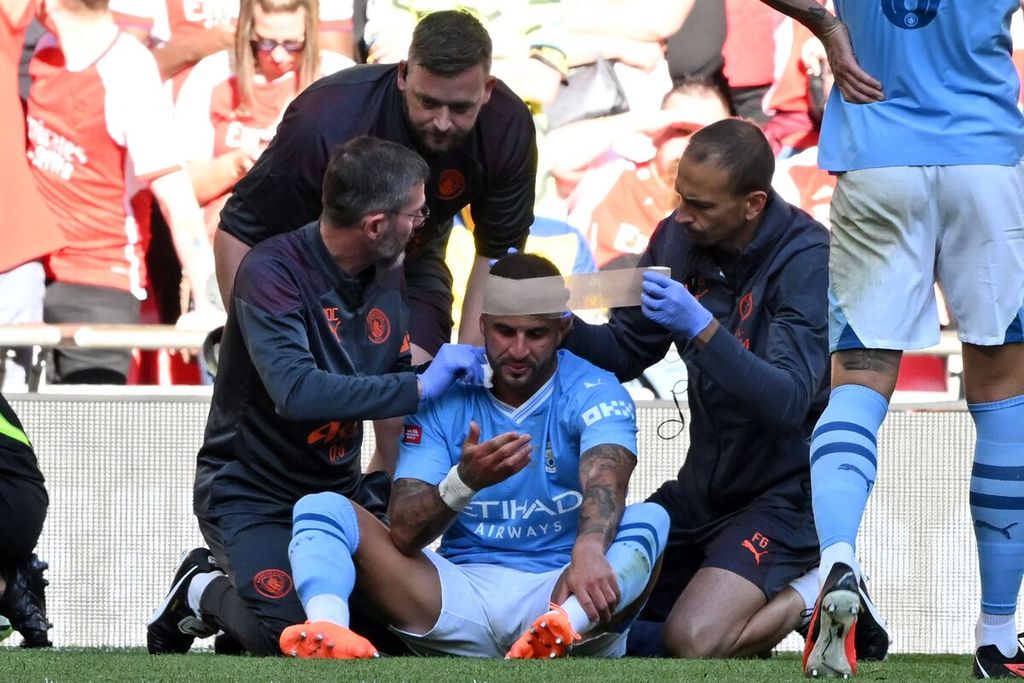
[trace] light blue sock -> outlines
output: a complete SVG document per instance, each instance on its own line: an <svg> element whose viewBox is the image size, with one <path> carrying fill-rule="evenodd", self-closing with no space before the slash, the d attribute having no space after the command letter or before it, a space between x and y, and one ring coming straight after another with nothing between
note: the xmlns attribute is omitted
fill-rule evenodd
<svg viewBox="0 0 1024 683"><path fill-rule="evenodd" d="M649 581L655 564L665 550L670 522L667 512L657 503L638 503L626 507L615 538L604 555L615 572L620 597L613 614L617 614L632 605L643 592ZM582 634L592 629L597 623L590 620L574 595L570 597L562 604L574 629Z"/></svg>
<svg viewBox="0 0 1024 683"><path fill-rule="evenodd" d="M844 385L832 390L827 407L818 421L812 436L810 461L813 509L821 550L837 543L846 543L855 548L856 536L870 491L876 478L877 449L877 434L887 412L888 403L884 397L872 389L858 385Z"/></svg>
<svg viewBox="0 0 1024 683"><path fill-rule="evenodd" d="M343 496L333 493L319 493L302 497L293 509L293 536L288 548L296 591L311 621L318 621L319 615L310 614L310 601L322 595L335 596L337 600L327 601L331 608L329 620L347 627L349 614L347 604L355 583L355 568L352 556L358 547L359 531L356 513L351 502Z"/></svg>
<svg viewBox="0 0 1024 683"><path fill-rule="evenodd" d="M977 435L970 489L970 503L978 549L981 580L981 610L986 615L1011 615L1015 612L1024 566L1024 395L996 402L968 405L975 423Z"/></svg>

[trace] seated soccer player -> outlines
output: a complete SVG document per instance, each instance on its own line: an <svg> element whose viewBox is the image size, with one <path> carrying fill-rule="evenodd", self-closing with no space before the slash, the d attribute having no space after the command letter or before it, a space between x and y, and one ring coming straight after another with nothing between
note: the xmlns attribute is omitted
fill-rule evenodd
<svg viewBox="0 0 1024 683"><path fill-rule="evenodd" d="M481 329L493 377L491 387L458 383L435 398L422 402L417 413L406 420L389 512L391 529L348 499L332 492L305 496L295 505L293 537L289 549L295 586L310 622L285 628L279 641L284 654L307 658L357 658L374 656L375 647L348 627L348 603L358 573L359 595L377 607L396 634L416 653L487 657L554 658L568 653L621 657L629 622L651 582L664 546L670 520L658 504L625 505L626 487L636 461L635 407L614 376L566 351L557 350L571 323L564 311L567 293L553 264L534 254L509 254L493 266L485 291ZM442 544L437 552L425 548L440 535Z"/></svg>

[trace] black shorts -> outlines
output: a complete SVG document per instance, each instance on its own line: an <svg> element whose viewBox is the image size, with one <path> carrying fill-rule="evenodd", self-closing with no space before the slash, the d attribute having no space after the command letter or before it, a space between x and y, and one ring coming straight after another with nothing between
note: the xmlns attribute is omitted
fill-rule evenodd
<svg viewBox="0 0 1024 683"><path fill-rule="evenodd" d="M660 575L641 617L645 620L664 622L678 598L697 572L703 568L718 568L728 570L750 581L770 600L793 580L804 574L819 562L819 547L811 513L779 505L765 504L750 506L726 520L716 532L696 543L682 521L673 517ZM649 500L660 503L657 492Z"/></svg>
<svg viewBox="0 0 1024 683"><path fill-rule="evenodd" d="M134 324L139 322L140 302L129 292L111 288L51 281L47 286L44 301L44 322L53 324L66 323L89 323ZM126 384L132 356L130 349L88 349L66 348L53 350L54 362L49 380L53 383L80 384Z"/></svg>
<svg viewBox="0 0 1024 683"><path fill-rule="evenodd" d="M288 551L292 533L291 515L276 518L245 514L222 515L214 523L200 518L200 528L211 551L221 567L225 568L240 598L261 623L278 633L289 625L305 622L305 613L294 588Z"/></svg>
<svg viewBox="0 0 1024 683"><path fill-rule="evenodd" d="M227 573L232 585L232 595L225 594L207 604L205 594L202 609L209 611L214 621L245 644L247 639L263 649L259 654L277 654L276 639L285 627L306 621L306 617L294 585L288 550L292 535L292 503L286 500L245 511L245 506L234 505L227 509L216 507L216 500L226 498L223 490L218 492L211 507L210 488L216 488L217 467L201 462L197 468L194 496L194 508L203 537L221 569ZM389 632L371 608L355 597L351 605L351 625L383 651L391 654L408 652L401 642ZM351 499L385 522L390 493L390 477L381 471L361 476ZM254 492L234 488L240 497L252 500ZM273 634L272 643L268 643L268 634Z"/></svg>
<svg viewBox="0 0 1024 683"><path fill-rule="evenodd" d="M7 573L11 568L27 559L35 547L42 529L48 505L48 496L42 482L32 479L12 476L0 478L0 575Z"/></svg>
<svg viewBox="0 0 1024 683"><path fill-rule="evenodd" d="M220 516L214 521L199 517L199 525L208 546L218 562L227 572L237 596L262 627L269 630L276 638L285 627L306 622L306 615L295 587L288 552L292 534L292 515L266 516L237 513ZM409 653L408 648L391 632L373 607L357 594L350 598L351 619L350 627L373 642L381 651L392 655ZM247 618L236 624L225 614L214 614L219 623L238 637L237 628L251 622Z"/></svg>

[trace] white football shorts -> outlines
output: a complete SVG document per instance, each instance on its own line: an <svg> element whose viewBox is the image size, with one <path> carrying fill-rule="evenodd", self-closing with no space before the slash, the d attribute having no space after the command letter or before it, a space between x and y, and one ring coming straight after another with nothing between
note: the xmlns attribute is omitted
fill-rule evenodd
<svg viewBox="0 0 1024 683"><path fill-rule="evenodd" d="M437 568L442 588L441 614L436 624L426 633L421 635L391 628L415 653L426 656L445 655L472 657L503 658L514 643L537 617L549 610L550 597L563 568L537 574L489 564L454 564L428 548L424 552ZM621 657L625 654L626 634L625 630L621 633L603 633L584 640L570 649L569 654L576 656Z"/></svg>
<svg viewBox="0 0 1024 683"><path fill-rule="evenodd" d="M830 350L858 348L902 350L925 348L939 341L939 323L933 283L940 282L964 343L990 346L1024 341L1024 160L1015 167L981 165L873 168L840 174L831 207L830 297Z"/></svg>

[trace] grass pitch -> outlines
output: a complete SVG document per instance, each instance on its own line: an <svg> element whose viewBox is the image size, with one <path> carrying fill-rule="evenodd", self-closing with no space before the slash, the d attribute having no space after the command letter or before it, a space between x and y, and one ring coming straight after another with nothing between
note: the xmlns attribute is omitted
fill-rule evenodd
<svg viewBox="0 0 1024 683"><path fill-rule="evenodd" d="M620 660L569 659L545 662L515 662L445 658L400 657L358 662L330 662L219 656L203 653L154 657L140 650L67 649L37 652L4 647L0 651L0 679L14 683L59 683L85 681L191 681L210 683L222 681L273 682L365 681L492 682L604 681L622 683L637 681L738 681L742 683L801 681L799 655L786 653L768 660L682 661L625 658ZM961 655L898 655L883 663L866 663L861 666L856 681L926 681L930 683L971 680L971 656Z"/></svg>

